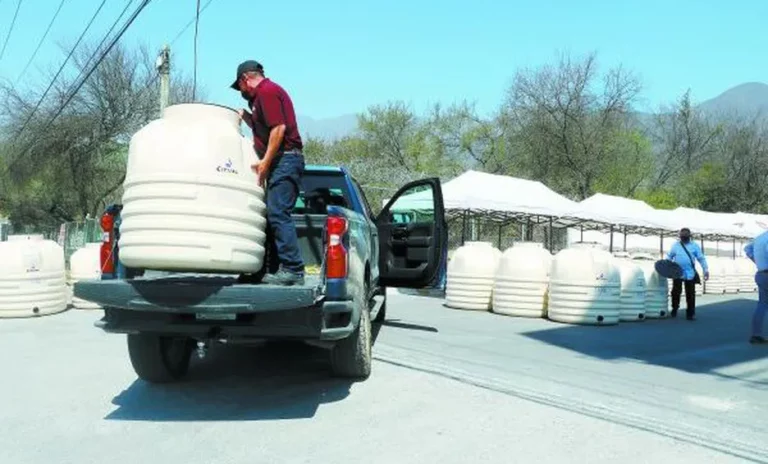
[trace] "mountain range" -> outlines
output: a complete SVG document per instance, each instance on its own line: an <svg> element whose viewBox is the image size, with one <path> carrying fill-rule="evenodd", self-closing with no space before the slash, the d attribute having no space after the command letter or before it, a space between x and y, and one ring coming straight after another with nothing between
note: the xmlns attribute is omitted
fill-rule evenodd
<svg viewBox="0 0 768 464"><path fill-rule="evenodd" d="M709 116L718 117L731 115L752 116L759 113L768 118L768 84L757 82L749 82L734 87L711 99L699 103L697 107ZM318 119L303 115L298 115L297 118L301 133L304 138L312 137L317 138L334 139L353 134L357 127L357 116L353 114L346 114L335 117Z"/></svg>

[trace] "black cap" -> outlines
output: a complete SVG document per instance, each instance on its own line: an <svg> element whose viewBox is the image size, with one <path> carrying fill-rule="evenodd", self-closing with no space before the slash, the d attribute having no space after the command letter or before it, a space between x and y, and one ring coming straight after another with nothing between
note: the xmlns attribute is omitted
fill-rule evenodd
<svg viewBox="0 0 768 464"><path fill-rule="evenodd" d="M239 91L238 81L243 74L249 72L258 72L262 74L264 73L263 67L260 63L254 60L248 60L243 62L238 66L237 71L236 78L231 87L232 88Z"/></svg>

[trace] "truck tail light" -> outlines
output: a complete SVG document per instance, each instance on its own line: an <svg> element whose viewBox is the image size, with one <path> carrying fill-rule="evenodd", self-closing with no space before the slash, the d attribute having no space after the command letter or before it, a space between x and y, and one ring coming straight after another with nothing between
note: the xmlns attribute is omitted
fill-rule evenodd
<svg viewBox="0 0 768 464"><path fill-rule="evenodd" d="M100 264L102 274L113 274L115 271L115 262L113 254L114 240L114 214L108 211L103 214L100 221L100 224L103 231L102 238L102 242L100 250Z"/></svg>
<svg viewBox="0 0 768 464"><path fill-rule="evenodd" d="M347 278L348 266L348 256L342 240L347 231L348 225L347 221L344 217L328 216L326 223L326 229L328 240L326 254L326 278L331 279Z"/></svg>

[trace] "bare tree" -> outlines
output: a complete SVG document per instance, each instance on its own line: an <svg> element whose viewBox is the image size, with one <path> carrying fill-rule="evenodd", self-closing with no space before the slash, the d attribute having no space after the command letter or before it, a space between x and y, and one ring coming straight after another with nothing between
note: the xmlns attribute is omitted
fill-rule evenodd
<svg viewBox="0 0 768 464"><path fill-rule="evenodd" d="M145 47L130 51L118 43L73 98L69 94L75 79L63 79L55 83L47 97L33 115L32 111L41 96L35 92L22 92L10 86L2 87L3 134L5 141L0 191L2 206L15 222L55 223L79 219L88 214L95 215L109 202L118 198L124 177L129 137L145 124L159 116L159 84L154 67L154 59ZM191 87L184 77L172 80L172 102L191 101ZM98 50L87 46L75 53L75 69L81 72L88 66ZM68 99L72 100L62 109ZM58 117L51 119L59 111Z"/></svg>
<svg viewBox="0 0 768 464"><path fill-rule="evenodd" d="M529 176L549 182L553 186L582 200L593 192L595 183L603 174L604 168L613 157L614 138L627 130L628 113L641 88L639 81L633 74L620 67L611 69L601 76L598 72L596 57L592 54L580 59L563 56L555 66L546 65L534 70L524 70L517 73L509 90L505 109L515 126L516 145L526 158L525 163Z"/></svg>
<svg viewBox="0 0 768 464"><path fill-rule="evenodd" d="M717 141L717 137L721 132L721 127L712 123L692 105L690 91L688 89L673 108L665 108L655 116L655 123L652 129L652 135L658 150L657 167L653 184L654 188L666 186L670 180L697 169L706 161L712 157Z"/></svg>

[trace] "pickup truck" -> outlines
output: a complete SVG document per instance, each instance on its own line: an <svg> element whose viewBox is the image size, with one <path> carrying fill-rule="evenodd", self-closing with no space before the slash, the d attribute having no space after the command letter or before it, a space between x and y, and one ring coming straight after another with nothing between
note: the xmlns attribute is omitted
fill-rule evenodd
<svg viewBox="0 0 768 464"><path fill-rule="evenodd" d="M152 383L165 383L181 380L187 374L193 352L203 357L210 343L247 343L274 340L297 340L329 349L332 374L343 377L365 379L371 372L372 323L383 322L386 312L386 287L431 288L440 286L445 276L447 257L447 229L440 181L436 177L415 181L402 187L375 217L360 185L345 168L307 165L293 213L301 250L307 269L304 286L274 286L259 283L259 276L203 273L184 273L126 268L120 261L120 204L109 206L100 220L104 235L101 253L102 277L98 279L76 282L73 293L79 298L97 303L104 308L104 317L94 325L107 332L126 334L130 361L139 378ZM262 274L277 267L273 249L268 246Z"/></svg>

